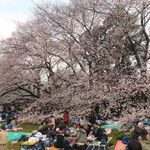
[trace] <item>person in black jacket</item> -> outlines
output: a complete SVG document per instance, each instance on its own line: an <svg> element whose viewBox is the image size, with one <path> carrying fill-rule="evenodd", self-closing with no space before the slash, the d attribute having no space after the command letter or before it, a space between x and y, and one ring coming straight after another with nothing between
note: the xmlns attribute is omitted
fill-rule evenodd
<svg viewBox="0 0 150 150"><path fill-rule="evenodd" d="M63 125L59 127L59 132L57 129L56 132L57 130L56 141L54 144L55 147L58 148L62 148L69 147L69 141L66 140L64 136L64 126Z"/></svg>
<svg viewBox="0 0 150 150"><path fill-rule="evenodd" d="M106 143L108 140L108 138L106 134L105 130L100 127L99 127L98 123L95 122L93 125L94 128L93 133L93 134L96 139L97 140L101 142Z"/></svg>
<svg viewBox="0 0 150 150"><path fill-rule="evenodd" d="M48 133L49 127L48 122L49 121L46 120L42 121L40 126L39 127L38 132L40 132L44 135L46 135Z"/></svg>
<svg viewBox="0 0 150 150"><path fill-rule="evenodd" d="M95 106L94 110L97 116L99 113L99 105L98 102Z"/></svg>
<svg viewBox="0 0 150 150"><path fill-rule="evenodd" d="M92 113L89 119L89 121L92 125L93 124L96 122L96 118L94 114L95 113Z"/></svg>
<svg viewBox="0 0 150 150"><path fill-rule="evenodd" d="M139 122L141 123L138 123L137 127L134 128L133 135L131 139L134 140L138 140L139 136L141 136L146 138L147 132L144 127L143 123Z"/></svg>

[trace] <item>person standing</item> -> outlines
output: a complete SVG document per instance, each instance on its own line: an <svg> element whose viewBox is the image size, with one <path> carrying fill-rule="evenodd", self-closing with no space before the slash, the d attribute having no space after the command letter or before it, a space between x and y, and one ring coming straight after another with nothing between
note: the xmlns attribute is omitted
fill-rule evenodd
<svg viewBox="0 0 150 150"><path fill-rule="evenodd" d="M0 105L0 113L4 112L3 111L3 105Z"/></svg>
<svg viewBox="0 0 150 150"><path fill-rule="evenodd" d="M11 105L11 112L14 113L15 111L15 106L13 105Z"/></svg>
<svg viewBox="0 0 150 150"><path fill-rule="evenodd" d="M66 124L70 123L69 122L69 115L68 111L65 110L65 112L63 116L64 122Z"/></svg>
<svg viewBox="0 0 150 150"><path fill-rule="evenodd" d="M99 113L99 104L97 103L94 108L94 111L96 114L97 117Z"/></svg>
<svg viewBox="0 0 150 150"><path fill-rule="evenodd" d="M50 123L51 121L50 125L52 125L54 130L55 128L55 119L54 115L51 115L50 118Z"/></svg>

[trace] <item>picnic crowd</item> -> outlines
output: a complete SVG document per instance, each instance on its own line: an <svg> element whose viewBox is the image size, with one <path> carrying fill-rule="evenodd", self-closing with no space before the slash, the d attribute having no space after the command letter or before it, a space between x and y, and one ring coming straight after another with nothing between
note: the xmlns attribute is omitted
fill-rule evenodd
<svg viewBox="0 0 150 150"><path fill-rule="evenodd" d="M53 114L51 114L50 118L41 119L41 123L38 129L34 131L29 135L23 135L19 140L21 143L21 150L107 150L109 141L111 140L108 135L111 133L112 129L110 128L102 128L100 124L105 123L107 118L103 118L99 116L99 110L96 106L94 110L89 116L88 112L84 112L79 118L75 115L71 117L66 109L62 117L57 120ZM132 123L134 129L130 136L126 136L118 137L117 143L115 143L114 150L150 150L150 143L149 130L147 130L143 122ZM10 110L7 115L8 116L3 116L4 111L2 114L2 120L6 123L1 125L0 136L0 150L7 150L8 136L8 131L12 130L15 131L22 129L17 127L17 118L15 113L15 109Z"/></svg>

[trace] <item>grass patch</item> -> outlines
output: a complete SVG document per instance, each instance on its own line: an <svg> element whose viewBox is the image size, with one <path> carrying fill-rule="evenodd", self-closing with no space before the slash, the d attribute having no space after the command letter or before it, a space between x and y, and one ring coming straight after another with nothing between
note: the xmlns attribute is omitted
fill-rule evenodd
<svg viewBox="0 0 150 150"><path fill-rule="evenodd" d="M108 142L108 150L114 150L114 147L117 141L117 138L125 135L125 133L123 132L121 132L116 129L112 129L112 131L110 135L108 136L113 138Z"/></svg>
<svg viewBox="0 0 150 150"><path fill-rule="evenodd" d="M34 130L38 130L39 126L39 124L27 123L21 123L20 122L19 127L22 127L23 128L23 132L32 132Z"/></svg>
<svg viewBox="0 0 150 150"><path fill-rule="evenodd" d="M21 148L21 146L19 142L16 144L11 144L11 142L9 142L7 146L7 150L20 150Z"/></svg>
<svg viewBox="0 0 150 150"><path fill-rule="evenodd" d="M38 124L28 123L21 123L20 122L19 127L22 127L23 128L22 132L32 132L34 130L38 130L39 125ZM15 144L12 144L11 141L8 143L7 150L20 150L21 148L20 143L19 142Z"/></svg>

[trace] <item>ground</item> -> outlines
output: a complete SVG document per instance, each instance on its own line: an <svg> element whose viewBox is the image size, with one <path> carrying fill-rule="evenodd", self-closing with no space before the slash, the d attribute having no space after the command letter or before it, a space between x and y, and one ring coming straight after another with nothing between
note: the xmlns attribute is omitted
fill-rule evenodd
<svg viewBox="0 0 150 150"><path fill-rule="evenodd" d="M33 130L37 130L39 126L40 125L29 123L24 123L19 125L21 126L19 127L23 127L24 131L23 129L23 132L32 132ZM11 142L9 142L8 145L8 149L6 150L20 150L20 143L19 142L16 144L11 144Z"/></svg>
<svg viewBox="0 0 150 150"><path fill-rule="evenodd" d="M118 129L113 129L110 135L108 136L112 138L109 142L108 145L108 150L114 150L114 146L118 137L120 137L126 135L130 136L131 134L132 133L127 133L116 130ZM20 124L21 128L22 126L24 130L22 131L25 132L32 132L33 130L37 130L39 126L38 124L27 123L24 123ZM19 141L17 144L11 144L11 142L8 143L8 149L6 150L20 150L20 145ZM149 145L145 145L149 147L148 149L150 149L150 145L148 144Z"/></svg>

